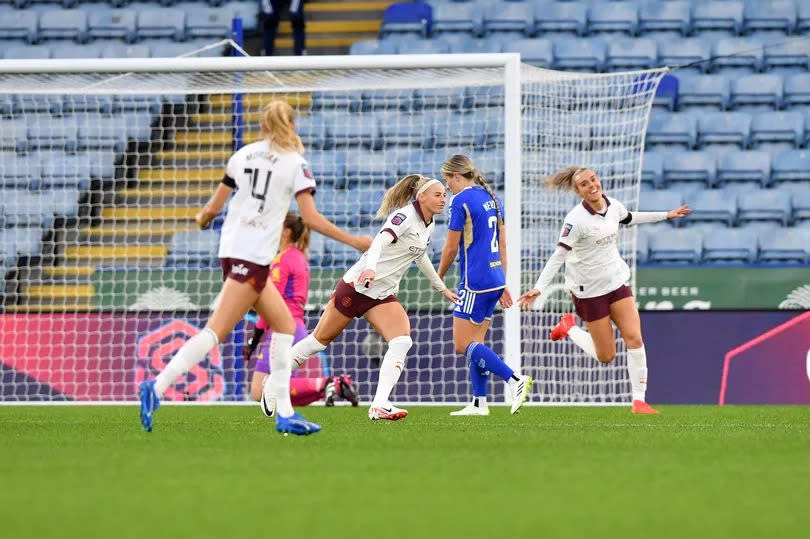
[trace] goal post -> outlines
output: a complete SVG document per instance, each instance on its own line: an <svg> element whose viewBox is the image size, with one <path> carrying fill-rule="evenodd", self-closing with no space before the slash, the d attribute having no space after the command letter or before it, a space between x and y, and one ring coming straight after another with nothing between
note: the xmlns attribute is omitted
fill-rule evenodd
<svg viewBox="0 0 810 539"><path fill-rule="evenodd" d="M323 213L354 233L372 233L379 224L370 220L384 190L408 171L438 176L440 163L455 152L470 155L503 200L507 232L507 283L515 298L536 275L572 199L564 195L538 192L538 178L574 160L594 166L610 192L633 208L637 200L645 124L661 70L621 74L587 75L547 71L520 64L518 54L123 59L0 61L0 125L5 132L0 150L0 177L3 183L2 244L5 293L0 318L1 347L0 401L132 401L138 380L154 375L183 341L202 327L221 284L216 255L217 230L197 232L190 217L211 194L241 131L245 143L257 139L260 106L273 95L285 98L298 110L297 126L318 184L316 202ZM630 398L621 364L607 368L583 360L571 346L548 343L546 333L558 313L570 307L559 294L543 310L522 315L515 307L495 317L490 342L512 367L521 367L542 382L533 402L617 402ZM466 361L452 352L452 310L412 268L403 283L400 298L411 318L415 345L393 399L403 403L459 403L470 395ZM170 400L244 401L248 370L240 356L245 324L240 323L233 335L173 389ZM347 373L353 376L363 399L371 398L384 345L364 321L355 322L304 374ZM306 323L312 328L337 279L359 254L313 233L310 255L312 277ZM440 216L430 254L436 263L448 222ZM631 238L622 240L623 254L634 263ZM507 398L500 383L491 385L495 400Z"/></svg>

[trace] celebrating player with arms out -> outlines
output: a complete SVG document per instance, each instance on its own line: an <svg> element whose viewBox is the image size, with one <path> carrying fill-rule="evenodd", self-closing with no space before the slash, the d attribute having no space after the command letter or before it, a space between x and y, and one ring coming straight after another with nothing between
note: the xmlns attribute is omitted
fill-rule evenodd
<svg viewBox="0 0 810 539"><path fill-rule="evenodd" d="M408 315L396 297L401 280L413 261L428 279L434 289L451 301L459 299L444 284L434 269L426 252L434 225L433 216L443 211L446 198L445 188L440 181L417 174L411 174L403 178L386 192L377 214L378 218L387 217L385 224L374 239L370 248L345 274L339 282L314 331L291 348L290 353L293 366L300 365L311 356L323 350L342 332L352 319L363 316L388 344L380 369L379 381L368 415L371 420L399 420L407 416L408 412L393 405L388 399L405 366L407 354L412 345Z"/></svg>
<svg viewBox="0 0 810 539"><path fill-rule="evenodd" d="M632 391L632 413L653 414L660 413L646 403L647 372L646 353L642 340L639 314L630 288L627 284L631 276L628 265L621 258L615 242L619 225L652 223L674 218L681 218L692 211L685 205L668 212L629 212L622 203L603 194L600 180L592 170L584 167L569 167L545 179L548 187L573 191L584 200L568 213L564 221L557 248L546 264L535 286L520 297L519 304L527 309L550 284L559 268L564 262L566 287L571 292L577 315L585 321L587 332L577 326L571 313L564 315L551 333L551 339L555 341L567 336L588 355L604 363L610 363L615 358L616 352L611 320L616 324L628 349L628 368Z"/></svg>
<svg viewBox="0 0 810 539"><path fill-rule="evenodd" d="M454 196L451 206L448 233L438 269L439 276L444 276L461 248L459 259L459 302L454 311L453 332L456 353L465 355L469 363L473 400L469 405L450 415L489 415L486 402L488 374L491 371L509 383L512 391L511 414L516 413L524 403L531 387L532 378L515 372L491 349L483 344L497 302L507 309L513 302L505 283L506 263L506 242L502 208L490 186L468 157L455 154L441 165L441 174Z"/></svg>

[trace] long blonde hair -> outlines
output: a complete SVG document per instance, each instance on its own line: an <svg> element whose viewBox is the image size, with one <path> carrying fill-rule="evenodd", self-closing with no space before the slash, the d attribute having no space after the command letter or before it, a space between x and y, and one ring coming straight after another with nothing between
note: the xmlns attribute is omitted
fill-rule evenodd
<svg viewBox="0 0 810 539"><path fill-rule="evenodd" d="M576 185L575 180L576 176L587 169L587 167L576 165L578 166L569 166L564 169L544 178L543 182L548 188L555 189L561 189L576 192Z"/></svg>
<svg viewBox="0 0 810 539"><path fill-rule="evenodd" d="M393 186L386 191L381 204L375 216L376 219L381 219L387 217L390 212L407 204L424 184L431 179L419 174L409 174L402 178Z"/></svg>
<svg viewBox="0 0 810 539"><path fill-rule="evenodd" d="M480 171L475 167L470 158L464 155L456 154L447 159L441 166L440 171L443 176L448 176L457 173L465 178L473 181L485 189L495 203L498 219L502 222L502 213L499 202L495 193Z"/></svg>
<svg viewBox="0 0 810 539"><path fill-rule="evenodd" d="M304 153L304 146L300 138L296 133L294 127L295 115L295 111L286 101L279 99L273 99L264 106L262 111L260 125L263 133L272 145L282 150L293 151L300 153Z"/></svg>

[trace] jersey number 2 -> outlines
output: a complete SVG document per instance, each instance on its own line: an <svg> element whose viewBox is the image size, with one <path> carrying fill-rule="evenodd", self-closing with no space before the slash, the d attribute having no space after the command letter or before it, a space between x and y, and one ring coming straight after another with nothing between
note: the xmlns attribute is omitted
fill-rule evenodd
<svg viewBox="0 0 810 539"><path fill-rule="evenodd" d="M490 216L488 220L488 227L492 229L491 252L495 253L499 252L499 243L498 239L499 235L498 218L495 216Z"/></svg>
<svg viewBox="0 0 810 539"><path fill-rule="evenodd" d="M272 171L268 169L263 186L260 190L257 190L258 184L258 178L260 169L245 168L244 171L250 179L251 183L251 196L256 199L261 201L258 211L259 213L263 212L266 200L267 193L272 175Z"/></svg>

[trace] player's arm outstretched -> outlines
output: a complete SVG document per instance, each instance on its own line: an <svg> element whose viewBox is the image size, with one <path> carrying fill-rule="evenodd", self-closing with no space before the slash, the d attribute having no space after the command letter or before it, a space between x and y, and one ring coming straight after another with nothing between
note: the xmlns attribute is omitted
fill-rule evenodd
<svg viewBox="0 0 810 539"><path fill-rule="evenodd" d="M692 212L691 208L687 205L683 205L667 212L641 212L637 211L629 212L620 202L621 214L620 223L626 225L635 224L635 225L659 222L661 221L684 217Z"/></svg>
<svg viewBox="0 0 810 539"><path fill-rule="evenodd" d="M445 298L454 303L459 301L458 295L448 289L442 278L438 274L432 264L427 254L423 253L421 257L416 262L417 266L430 283L432 288L443 295Z"/></svg>

